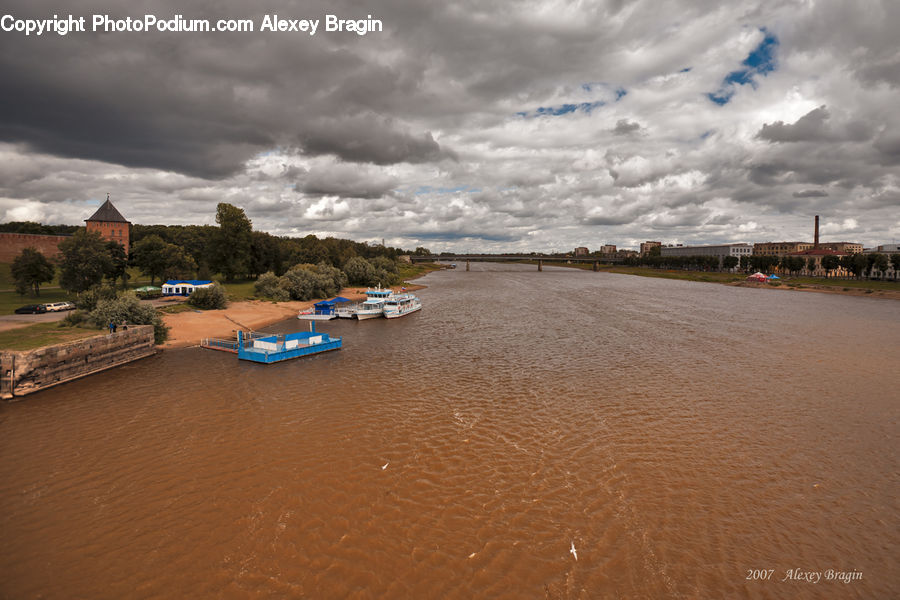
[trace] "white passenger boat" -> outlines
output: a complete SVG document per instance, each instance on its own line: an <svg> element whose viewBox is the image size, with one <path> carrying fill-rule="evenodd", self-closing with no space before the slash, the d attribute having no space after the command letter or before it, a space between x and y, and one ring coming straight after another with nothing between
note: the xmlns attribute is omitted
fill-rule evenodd
<svg viewBox="0 0 900 600"><path fill-rule="evenodd" d="M394 296L392 289L383 289L380 286L374 289L367 289L366 294L367 298L364 302L357 305L355 311L355 315L357 319L361 320L380 317L384 316L384 310L385 302Z"/></svg>
<svg viewBox="0 0 900 600"><path fill-rule="evenodd" d="M393 296L385 300L384 305L384 316L387 318L397 318L419 310L423 307L421 301L417 296L407 293L402 293Z"/></svg>

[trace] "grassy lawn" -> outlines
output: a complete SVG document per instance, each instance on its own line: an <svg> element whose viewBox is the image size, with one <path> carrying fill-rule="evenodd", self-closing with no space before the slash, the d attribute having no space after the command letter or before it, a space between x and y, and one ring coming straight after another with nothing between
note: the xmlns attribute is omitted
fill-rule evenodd
<svg viewBox="0 0 900 600"><path fill-rule="evenodd" d="M794 286L796 287L809 286L857 289L878 290L885 290L900 291L900 281L858 280L831 279L807 277L791 277L783 280L787 286Z"/></svg>
<svg viewBox="0 0 900 600"><path fill-rule="evenodd" d="M255 287L256 280L237 281L230 283L225 283L216 279L225 289L228 300L237 302L255 299Z"/></svg>
<svg viewBox="0 0 900 600"><path fill-rule="evenodd" d="M61 327L58 322L46 322L0 332L0 348L7 350L28 350L54 344L70 341L101 334L102 330L77 327Z"/></svg>
<svg viewBox="0 0 900 600"><path fill-rule="evenodd" d="M740 273L736 274L728 273L669 270L636 267L614 266L610 267L601 265L601 269L608 272L662 278L723 283L728 283L746 280L746 275ZM900 282L890 281L843 279L831 279L811 277L782 277L778 282L782 285L789 287L830 287L840 289L852 289L900 291Z"/></svg>
<svg viewBox="0 0 900 600"><path fill-rule="evenodd" d="M434 271L443 269L444 267L435 263L416 263L412 264L404 263L398 263L398 273L403 282L408 282L408 280L423 276Z"/></svg>
<svg viewBox="0 0 900 600"><path fill-rule="evenodd" d="M745 280L746 275L729 273L694 271L668 270L636 267L616 266L603 268L603 270L615 273L628 274L649 277L708 282L723 283L728 283Z"/></svg>
<svg viewBox="0 0 900 600"><path fill-rule="evenodd" d="M190 312L194 311L201 312L200 310L186 303L180 303L172 305L157 308L158 313L171 314L176 314L186 312Z"/></svg>

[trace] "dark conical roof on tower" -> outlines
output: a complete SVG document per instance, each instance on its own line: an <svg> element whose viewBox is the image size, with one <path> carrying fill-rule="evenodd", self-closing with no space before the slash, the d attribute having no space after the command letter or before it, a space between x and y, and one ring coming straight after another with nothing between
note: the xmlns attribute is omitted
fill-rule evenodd
<svg viewBox="0 0 900 600"><path fill-rule="evenodd" d="M107 196L107 199L93 215L85 221L118 222L129 223L114 206Z"/></svg>

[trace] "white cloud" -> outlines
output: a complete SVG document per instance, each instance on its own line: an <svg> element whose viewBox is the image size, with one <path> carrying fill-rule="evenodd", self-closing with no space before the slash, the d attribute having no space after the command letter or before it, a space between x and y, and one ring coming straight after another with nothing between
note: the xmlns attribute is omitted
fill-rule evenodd
<svg viewBox="0 0 900 600"><path fill-rule="evenodd" d="M0 122L0 213L8 220L80 223L106 194L134 223L212 223L218 201L244 206L257 229L293 236L319 232L361 240L388 238L408 248L527 251L611 243L626 247L645 239L713 242L811 238L812 215L823 215L823 233L848 235L869 246L896 238L900 117L895 109L899 74L895 32L900 23L900 3L875 0L865 11L840 3L763 0L750 7L714 1L577 3L546 1L473 5L423 0L415 6L377 2L373 9L389 28L385 34L357 37L168 36L171 53L154 52L154 36L113 36L101 47L86 35L25 40L15 35L0 36L0 75L7 84L9 105ZM731 87L735 94L723 106L709 100L765 37L764 30L777 38L777 69ZM354 10L351 0L308 0L304 12ZM235 0L228 10L238 17L249 9ZM115 87L108 85L109 69L119 69ZM176 4L162 0L159 8L176 12ZM40 0L28 10L54 9ZM90 12L76 1L66 10Z"/></svg>

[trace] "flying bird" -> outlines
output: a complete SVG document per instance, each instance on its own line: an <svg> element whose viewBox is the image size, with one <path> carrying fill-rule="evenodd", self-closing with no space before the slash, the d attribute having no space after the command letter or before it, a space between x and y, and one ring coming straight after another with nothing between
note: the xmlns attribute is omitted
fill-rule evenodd
<svg viewBox="0 0 900 600"><path fill-rule="evenodd" d="M574 557L577 562L578 559L577 552L575 547L574 545L574 541L571 542L570 552Z"/></svg>

